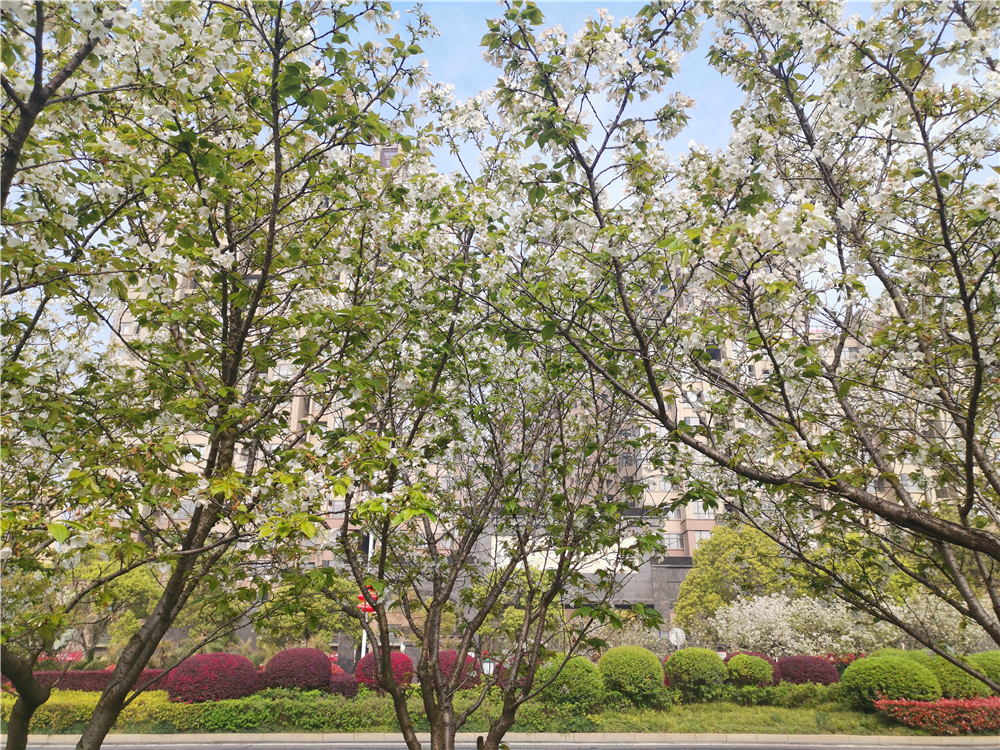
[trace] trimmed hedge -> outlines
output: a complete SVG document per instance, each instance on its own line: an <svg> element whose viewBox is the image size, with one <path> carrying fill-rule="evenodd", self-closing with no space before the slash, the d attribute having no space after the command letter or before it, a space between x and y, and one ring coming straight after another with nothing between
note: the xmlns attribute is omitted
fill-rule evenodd
<svg viewBox="0 0 1000 750"><path fill-rule="evenodd" d="M969 656L966 661L983 674L995 682L1000 683L1000 651L990 651L982 652Z"/></svg>
<svg viewBox="0 0 1000 750"><path fill-rule="evenodd" d="M715 651L701 648L686 648L675 652L665 664L665 670L669 678L671 686L679 690L686 701L695 701L711 699L717 695L727 675L726 666Z"/></svg>
<svg viewBox="0 0 1000 750"><path fill-rule="evenodd" d="M744 651L729 653L723 660L726 665L735 657L739 655L745 655L759 657L772 666L772 685L778 685L781 680L781 674L780 669L776 660L765 654L760 652ZM664 658L664 663L667 661Z"/></svg>
<svg viewBox="0 0 1000 750"><path fill-rule="evenodd" d="M482 680L479 667L475 659L471 655L466 655L463 664L460 676L459 689L467 689L479 686ZM452 674L457 664L459 656L455 650L439 651L439 664L446 679Z"/></svg>
<svg viewBox="0 0 1000 750"><path fill-rule="evenodd" d="M359 688L359 680L353 675L343 672L331 674L329 688L330 694L339 695L348 698L353 698L357 695Z"/></svg>
<svg viewBox="0 0 1000 750"><path fill-rule="evenodd" d="M802 655L788 657L781 659L777 662L782 680L795 684L813 683L825 685L834 684L840 681L841 677L835 666L825 659L819 657Z"/></svg>
<svg viewBox="0 0 1000 750"><path fill-rule="evenodd" d="M737 686L756 686L760 687L772 684L773 676L772 667L763 658L742 654L734 657L726 665L728 681Z"/></svg>
<svg viewBox="0 0 1000 750"><path fill-rule="evenodd" d="M105 670L73 670L65 672L59 671L39 671L34 673L34 677L41 684L67 691L102 692L106 687L113 673L113 669ZM136 684L136 689L151 685L163 675L164 670L154 669L143 670ZM163 685L165 681L160 681L159 686Z"/></svg>
<svg viewBox="0 0 1000 750"><path fill-rule="evenodd" d="M908 659L917 662L926 667L929 667L934 657L923 650L915 650L895 648L882 648L868 655L867 658L876 658L888 656Z"/></svg>
<svg viewBox="0 0 1000 750"><path fill-rule="evenodd" d="M931 671L914 660L888 656L884 657L858 659L846 669L840 683L841 695L856 706L869 709L874 707L874 702L879 699L900 700L933 701L941 698L941 688Z"/></svg>
<svg viewBox="0 0 1000 750"><path fill-rule="evenodd" d="M968 699L989 697L992 692L988 686L965 671L938 656L931 660L929 668L937 679L944 697L952 699Z"/></svg>
<svg viewBox="0 0 1000 750"><path fill-rule="evenodd" d="M290 688L312 690L319 689L325 691L329 689L332 671L329 658L322 650L311 648L296 648L281 651L268 661L260 677L261 687L278 688Z"/></svg>
<svg viewBox="0 0 1000 750"><path fill-rule="evenodd" d="M410 686L414 676L414 668L412 660L402 652L391 652L391 669L394 682L405 688ZM367 654L359 660L356 666L354 676L362 683L374 690L382 692L382 688L377 684L375 656L374 652Z"/></svg>
<svg viewBox="0 0 1000 750"><path fill-rule="evenodd" d="M604 701L604 682L600 671L586 656L574 656L567 661L551 684L540 693L540 700L546 703L574 708L584 713L588 713L597 709ZM547 665L541 668L536 676L535 685L540 686L552 679L556 670L566 657L561 655Z"/></svg>
<svg viewBox="0 0 1000 750"><path fill-rule="evenodd" d="M992 697L963 700L944 699L931 702L881 699L875 702L875 706L879 713L909 726L918 728L940 735L951 735L978 732L1000 732L1000 698Z"/></svg>
<svg viewBox="0 0 1000 750"><path fill-rule="evenodd" d="M342 674L346 674L345 670L344 670L337 664L332 662L330 663L331 669L331 675Z"/></svg>
<svg viewBox="0 0 1000 750"><path fill-rule="evenodd" d="M618 693L637 706L648 706L659 702L664 678L663 667L657 656L646 649L636 646L619 646L608 650L598 661L598 668L603 678L605 689Z"/></svg>
<svg viewBox="0 0 1000 750"><path fill-rule="evenodd" d="M171 674L167 682L167 690L172 701L187 703L242 698L253 694L259 687L258 672L247 657L225 653L210 653L192 656L180 664Z"/></svg>

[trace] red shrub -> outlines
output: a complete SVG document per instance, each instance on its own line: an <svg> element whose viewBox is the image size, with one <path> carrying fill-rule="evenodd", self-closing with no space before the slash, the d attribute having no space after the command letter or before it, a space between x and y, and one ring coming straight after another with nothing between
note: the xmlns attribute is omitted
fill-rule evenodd
<svg viewBox="0 0 1000 750"><path fill-rule="evenodd" d="M171 701L187 703L241 698L251 695L258 689L259 679L257 671L247 657L225 653L211 653L192 656L182 663L170 676L166 685Z"/></svg>
<svg viewBox="0 0 1000 750"><path fill-rule="evenodd" d="M298 648L281 651L268 661L261 676L261 685L273 688L294 688L312 690L328 690L332 672L331 663L327 655L322 650L311 648Z"/></svg>
<svg viewBox="0 0 1000 750"><path fill-rule="evenodd" d="M504 663L500 662L495 664L494 668L495 684L502 689L506 689L510 679L510 671ZM523 687L527 680L526 676L521 675L516 682L517 687Z"/></svg>
<svg viewBox="0 0 1000 750"><path fill-rule="evenodd" d="M329 688L331 693L335 695L341 695L351 699L357 695L359 687L359 682L356 677L342 671L339 673L333 673L330 680Z"/></svg>
<svg viewBox="0 0 1000 750"><path fill-rule="evenodd" d="M482 683L479 667L474 657L466 654L460 677L459 689L466 689L478 686ZM458 661L458 653L453 650L439 651L439 663L446 679L451 675Z"/></svg>
<svg viewBox="0 0 1000 750"><path fill-rule="evenodd" d="M337 664L332 661L330 665L331 667L331 675L346 674L345 670L344 670Z"/></svg>
<svg viewBox="0 0 1000 750"><path fill-rule="evenodd" d="M783 677L777 661L773 659L765 654L759 652L743 651L730 653L723 659L724 663L728 664L732 658L740 654L759 657L763 659L771 665L773 678L772 684L777 685Z"/></svg>
<svg viewBox="0 0 1000 750"><path fill-rule="evenodd" d="M947 735L980 732L997 732L1000 728L1000 697L968 699L942 699L932 702L882 699L876 700L874 704L879 713L907 725L926 730L934 734Z"/></svg>
<svg viewBox="0 0 1000 750"><path fill-rule="evenodd" d="M56 671L41 671L33 673L40 684L56 687L61 690L74 690L94 692L103 692L107 685L113 673L113 669L90 671L86 670ZM165 689L164 681L151 684L163 674L163 670L143 670L136 684L137 688L151 685L153 689Z"/></svg>
<svg viewBox="0 0 1000 750"><path fill-rule="evenodd" d="M794 684L814 683L826 685L840 682L840 676L835 666L825 659L819 657L802 655L788 657L778 660L777 665L781 679Z"/></svg>
<svg viewBox="0 0 1000 750"><path fill-rule="evenodd" d="M414 674L414 669L412 660L402 652L391 652L392 674L394 681L405 688L411 684ZM355 676L360 682L373 689L381 691L376 679L375 665L375 653L369 653L358 662L355 669Z"/></svg>
<svg viewBox="0 0 1000 750"><path fill-rule="evenodd" d="M661 662L664 668L664 686L669 687L671 686L670 680L666 672L666 665L671 655L669 654L662 658Z"/></svg>

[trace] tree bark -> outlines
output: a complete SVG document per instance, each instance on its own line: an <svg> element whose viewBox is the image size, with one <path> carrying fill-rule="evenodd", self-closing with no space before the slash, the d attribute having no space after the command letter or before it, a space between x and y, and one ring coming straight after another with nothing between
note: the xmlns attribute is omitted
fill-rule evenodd
<svg viewBox="0 0 1000 750"><path fill-rule="evenodd" d="M38 683L33 674L34 660L12 651L9 646L0 651L0 672L10 680L17 692L18 696L8 721L6 750L24 750L27 745L30 723L34 712L49 699L51 692L50 687Z"/></svg>

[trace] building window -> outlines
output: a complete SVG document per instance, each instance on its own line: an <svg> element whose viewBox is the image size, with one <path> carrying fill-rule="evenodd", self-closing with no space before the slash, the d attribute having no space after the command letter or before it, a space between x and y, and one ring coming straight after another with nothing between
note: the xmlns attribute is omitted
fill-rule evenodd
<svg viewBox="0 0 1000 750"><path fill-rule="evenodd" d="M665 519L671 521L680 521L682 516L680 508L675 508L668 511L665 516Z"/></svg>
<svg viewBox="0 0 1000 750"><path fill-rule="evenodd" d="M667 492L671 491L672 487L670 482L667 477L661 476L659 479L659 490L662 492Z"/></svg>
<svg viewBox="0 0 1000 750"><path fill-rule="evenodd" d="M689 417L685 417L683 421L686 425L691 426L700 426L700 418L696 416L691 416Z"/></svg>
<svg viewBox="0 0 1000 750"><path fill-rule="evenodd" d="M399 151L399 147L385 147L380 150L379 155L380 166L387 168L391 167L392 159L398 155Z"/></svg>
<svg viewBox="0 0 1000 750"><path fill-rule="evenodd" d="M703 505L696 503L691 506L692 516L693 519L704 520L708 520L715 519L716 515L716 509L712 508L705 509Z"/></svg>
<svg viewBox="0 0 1000 750"><path fill-rule="evenodd" d="M694 531L694 542L696 547L703 541L707 539L711 536L711 531Z"/></svg>
<svg viewBox="0 0 1000 750"><path fill-rule="evenodd" d="M667 549L678 550L684 550L683 535L681 534L665 534L665 546Z"/></svg>

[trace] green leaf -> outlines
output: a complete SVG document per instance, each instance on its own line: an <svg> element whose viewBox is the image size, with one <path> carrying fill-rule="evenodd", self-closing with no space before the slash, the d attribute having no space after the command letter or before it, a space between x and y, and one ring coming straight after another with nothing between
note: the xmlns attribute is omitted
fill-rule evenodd
<svg viewBox="0 0 1000 750"><path fill-rule="evenodd" d="M553 338L556 332L556 327L555 323L550 321L544 325L541 332L541 336L544 341L547 341Z"/></svg>
<svg viewBox="0 0 1000 750"><path fill-rule="evenodd" d="M69 529L64 525L60 523L50 523L47 528L49 533L57 542L62 543L68 539L70 535Z"/></svg>

